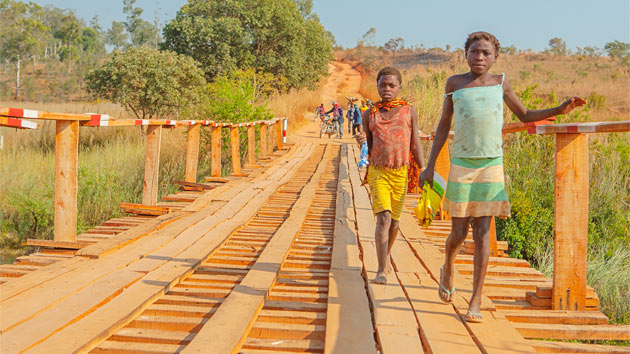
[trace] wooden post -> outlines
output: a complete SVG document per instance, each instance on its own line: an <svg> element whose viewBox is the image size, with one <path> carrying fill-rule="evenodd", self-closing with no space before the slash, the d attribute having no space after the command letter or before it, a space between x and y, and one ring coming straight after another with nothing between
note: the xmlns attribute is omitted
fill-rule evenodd
<svg viewBox="0 0 630 354"><path fill-rule="evenodd" d="M282 132L282 119L278 119L280 120L277 120L275 125L276 127L276 141L277 149L279 150L283 149L283 142L282 137L283 139Z"/></svg>
<svg viewBox="0 0 630 354"><path fill-rule="evenodd" d="M439 174L444 180L444 181L448 182L448 177L450 170L450 155L449 150L448 141L446 141L436 160L435 173ZM443 200L440 209L440 218L443 220L448 220L449 218L448 214L444 211L443 204Z"/></svg>
<svg viewBox="0 0 630 354"><path fill-rule="evenodd" d="M145 169L143 185L143 194L142 205L157 205L158 195L159 170L160 150L162 125L147 126L147 136L145 162Z"/></svg>
<svg viewBox="0 0 630 354"><path fill-rule="evenodd" d="M489 238L489 242L490 256L493 257L498 257L499 255L498 249L497 246L497 240L496 229L495 218L493 215L491 218L491 222L489 232L490 233Z"/></svg>
<svg viewBox="0 0 630 354"><path fill-rule="evenodd" d="M59 241L76 242L77 220L77 197L78 183L77 179L78 159L79 121L56 121L55 169L54 219L54 240Z"/></svg>
<svg viewBox="0 0 630 354"><path fill-rule="evenodd" d="M197 169L198 165L199 145L201 124L195 124L190 126L189 125L187 140L186 163L185 182L196 182Z"/></svg>
<svg viewBox="0 0 630 354"><path fill-rule="evenodd" d="M248 140L248 164L251 165L255 165L256 163L255 139L256 136L255 131L255 127L253 124L247 126Z"/></svg>
<svg viewBox="0 0 630 354"><path fill-rule="evenodd" d="M267 135L267 126L265 122L261 122L260 125L260 158L266 158L268 150L267 145L268 140Z"/></svg>
<svg viewBox="0 0 630 354"><path fill-rule="evenodd" d="M268 146L267 144L268 150L268 154L271 155L273 154L274 148L274 140L273 135L274 131L272 127L269 124L267 129L268 137Z"/></svg>
<svg viewBox="0 0 630 354"><path fill-rule="evenodd" d="M588 136L584 134L568 133L556 134L555 193L554 219L555 225L554 254L554 268L552 298L552 310L585 310L587 267L588 216L589 190Z"/></svg>
<svg viewBox="0 0 630 354"><path fill-rule="evenodd" d="M239 129L238 125L234 125L230 127L230 141L231 147L232 167L233 171L231 172L235 175L241 175L242 173L241 169L241 165L239 133Z"/></svg>
<svg viewBox="0 0 630 354"><path fill-rule="evenodd" d="M222 146L221 137L221 126L213 126L211 133L211 177L221 177L221 144Z"/></svg>

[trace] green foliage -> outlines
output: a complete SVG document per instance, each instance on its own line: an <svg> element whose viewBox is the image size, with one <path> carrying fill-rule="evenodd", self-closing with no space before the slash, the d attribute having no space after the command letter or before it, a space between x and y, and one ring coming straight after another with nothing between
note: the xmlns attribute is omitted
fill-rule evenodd
<svg viewBox="0 0 630 354"><path fill-rule="evenodd" d="M129 34L131 40L131 44L136 47L145 46L156 48L160 40L158 30L154 25L144 20L140 17L143 12L143 9L134 6L136 0L123 0L123 11L127 16L126 22L124 24L125 28Z"/></svg>
<svg viewBox="0 0 630 354"><path fill-rule="evenodd" d="M215 121L235 123L269 119L273 116L265 104L266 99L274 90L273 85L276 84L273 75L255 71L252 69L247 70L239 70L223 76L217 77L212 83L208 84L204 100L198 109L202 117L206 117Z"/></svg>
<svg viewBox="0 0 630 354"><path fill-rule="evenodd" d="M606 109L606 97L597 93L598 92L593 92L586 97L587 104L587 108L590 109L601 110Z"/></svg>
<svg viewBox="0 0 630 354"><path fill-rule="evenodd" d="M192 58L169 51L159 51L145 47L137 48L131 47L123 52L114 52L109 61L100 68L92 71L87 75L86 79L89 92L96 97L104 98L120 104L134 113L138 118L145 119L156 117L163 117L177 112L199 102L199 91L205 82L203 75L197 64Z"/></svg>
<svg viewBox="0 0 630 354"><path fill-rule="evenodd" d="M549 44L550 50L553 54L558 55L566 55L567 53L566 42L562 40L562 39L558 37L553 37L555 38L550 39Z"/></svg>
<svg viewBox="0 0 630 354"><path fill-rule="evenodd" d="M606 43L604 49L610 57L614 58L618 58L622 59L630 56L630 43L626 43L616 40L615 41Z"/></svg>
<svg viewBox="0 0 630 354"><path fill-rule="evenodd" d="M254 68L287 79L287 88L313 86L327 71L327 64L332 54L331 43L317 17L310 14L310 8L301 3L299 9L295 2L290 0L206 0L189 2L178 11L176 18L165 26L163 48L191 56L201 63L207 78L212 79L238 69Z"/></svg>
<svg viewBox="0 0 630 354"><path fill-rule="evenodd" d="M125 26L123 22L113 21L111 27L107 32L107 44L112 45L116 50L120 50L126 47L128 39L128 35L125 31Z"/></svg>

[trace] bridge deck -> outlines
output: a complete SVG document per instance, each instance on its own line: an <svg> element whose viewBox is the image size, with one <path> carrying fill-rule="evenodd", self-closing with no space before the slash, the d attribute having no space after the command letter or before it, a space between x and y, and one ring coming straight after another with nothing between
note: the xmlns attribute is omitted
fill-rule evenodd
<svg viewBox="0 0 630 354"><path fill-rule="evenodd" d="M212 189L189 185L190 190L165 197L159 208L125 205L131 216L113 219L79 236L77 243L51 249L44 244L41 252L16 259L16 264L0 266L1 353L260 353L515 353L553 352L574 353L630 353L630 348L541 339L588 340L630 340L630 326L609 326L607 317L597 310L598 300L593 290L589 295L586 311L551 311L550 279L529 266L526 261L492 256L484 289L483 324L468 324L460 318L465 313L472 286L472 240L457 258L456 296L453 305L440 303L437 291L444 241L451 223L438 220L429 228L420 228L408 207L401 220L401 235L392 252L394 268L385 286L365 281L374 278L377 263L374 240L374 225L368 189L361 185L357 165L358 151L353 144L323 144L304 142L278 152L260 166L249 166L246 178L210 179L207 183Z"/></svg>

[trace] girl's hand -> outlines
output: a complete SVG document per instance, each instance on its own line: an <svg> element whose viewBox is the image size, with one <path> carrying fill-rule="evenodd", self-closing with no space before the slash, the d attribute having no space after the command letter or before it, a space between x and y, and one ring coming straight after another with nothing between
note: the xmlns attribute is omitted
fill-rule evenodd
<svg viewBox="0 0 630 354"><path fill-rule="evenodd" d="M431 185L432 185L434 174L434 168L427 167L427 168L422 171L419 176L418 186L421 188L424 186L425 182L427 182Z"/></svg>
<svg viewBox="0 0 630 354"><path fill-rule="evenodd" d="M575 96L569 99L560 105L560 113L558 114L566 114L570 112L577 107L584 106L587 102L587 101L580 97Z"/></svg>

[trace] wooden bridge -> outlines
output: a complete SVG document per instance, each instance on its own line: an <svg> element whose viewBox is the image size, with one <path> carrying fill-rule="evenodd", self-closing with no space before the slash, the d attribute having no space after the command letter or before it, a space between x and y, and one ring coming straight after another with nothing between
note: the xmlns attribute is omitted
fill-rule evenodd
<svg viewBox="0 0 630 354"><path fill-rule="evenodd" d="M385 285L372 284L377 264L374 237L375 224L367 187L361 186L357 146L349 140L329 140L295 136L285 145L286 119L240 124L216 123L207 121L117 120L98 115L75 115L0 108L0 125L28 129L38 126L27 118L56 120L55 240L27 240L41 251L17 259L13 265L0 265L0 352L8 353L394 353L630 353L630 347L582 343L593 340L630 340L630 326L610 325L607 317L599 311L597 293L586 285L586 258L588 207L588 134L630 130L630 122L554 125L505 124L504 134L527 130L532 134L556 134L555 223L555 274L550 280L525 261L506 257L507 244L493 238L482 306L485 322L471 325L462 320L472 288L472 237L457 256L456 296L453 304L441 304L437 295L438 277L450 224L445 213L428 228L420 228L411 210L412 194L400 224L401 234L392 251L393 272ZM128 216L113 219L76 236L78 126L147 126L147 147L142 204L121 203ZM181 191L158 200L157 188L161 129L188 129L185 181L172 181L181 185ZM212 176L196 182L200 129L212 129ZM229 129L233 176L221 176L221 129ZM241 166L240 129L247 129L247 163ZM440 154L437 172L447 175L448 148Z"/></svg>

